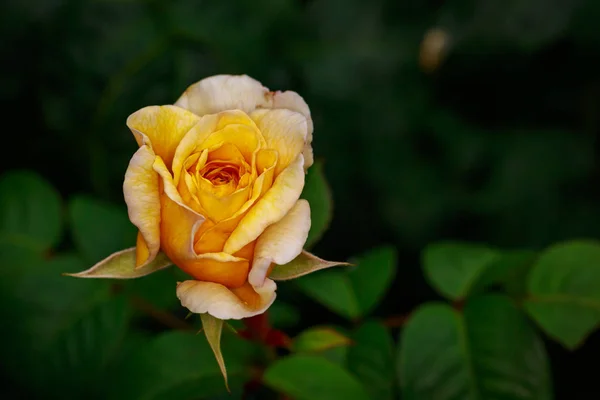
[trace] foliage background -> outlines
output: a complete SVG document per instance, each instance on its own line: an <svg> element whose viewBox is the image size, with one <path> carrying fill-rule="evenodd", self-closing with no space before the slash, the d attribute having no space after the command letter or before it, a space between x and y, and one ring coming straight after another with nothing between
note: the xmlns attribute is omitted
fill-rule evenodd
<svg viewBox="0 0 600 400"><path fill-rule="evenodd" d="M323 258L344 260L386 243L397 249L396 278L373 314L376 318L408 314L425 301L442 298L426 282L420 267L420 253L428 243L449 238L512 248L539 250L557 241L581 237L600 238L598 144L600 105L600 37L596 24L600 17L600 4L593 0L450 0L446 1L272 0L173 1L143 0L4 0L0 6L1 55L0 95L4 125L2 171L32 169L53 185L63 200L59 217L70 227L49 243L61 256L58 271L70 264L72 272L97 260L131 237L123 219L122 178L135 144L123 121L130 113L146 105L172 103L189 84L215 73L248 74L272 89L291 89L300 93L311 107L315 128L314 149L331 187L335 206L330 228L312 250ZM31 323L11 333L32 310L15 308L14 292L47 306L63 295L62 279L48 273L30 291L12 284L14 269L25 270L22 256L3 249L2 302L4 340L2 390L12 399L49 391L53 384L21 377L15 359L26 359L31 348L26 345L16 358L7 356L16 341L30 334L36 342L50 327ZM556 398L595 398L599 396L594 368L587 368L600 349L600 336L594 334L574 353L547 339ZM345 322L290 285L280 284L280 300L295 309L296 321L283 326L292 335L313 324L341 324ZM165 329L149 317L136 316L134 334L142 336ZM444 52L422 39L435 26L446 32ZM157 289L143 289L153 302L161 301L180 318L186 314L168 299L156 300ZM69 284L89 293L100 287L87 281ZM62 379L56 389L66 396L76 396ZM81 347L69 349L71 357L83 357L85 340ZM125 238L103 237L101 230L121 233ZM98 346L104 350L116 344L103 338ZM83 260L70 255L74 248L84 252ZM46 212L31 223L45 225ZM99 212L90 212L87 203L99 204ZM126 328L127 340L142 343ZM160 288L160 279L145 285ZM111 327L119 332L117 320Z"/></svg>

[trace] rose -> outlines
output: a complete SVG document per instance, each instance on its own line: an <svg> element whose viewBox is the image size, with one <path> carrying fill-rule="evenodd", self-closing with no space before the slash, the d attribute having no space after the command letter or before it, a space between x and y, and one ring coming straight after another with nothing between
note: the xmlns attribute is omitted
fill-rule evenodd
<svg viewBox="0 0 600 400"><path fill-rule="evenodd" d="M310 208L308 202L299 198L303 189L305 173L313 161L311 144L313 128L309 108L296 92L272 92L250 77L221 75L205 79L189 87L174 105L144 107L126 120L139 146L127 167L123 187L130 220L139 230L136 247L115 253L86 271L70 275L87 278L138 278L174 263L193 278L178 284L176 291L181 303L192 312L211 315L219 319L240 319L263 313L274 302L276 285L273 279L283 280L295 278L319 269L346 264L326 261L302 250L310 227Z"/></svg>
<svg viewBox="0 0 600 400"><path fill-rule="evenodd" d="M221 75L205 79L189 87L173 106L149 106L134 113L126 120L139 146L128 167L123 186L130 219L139 230L136 249L136 267L145 267L162 250L173 263L194 278L178 284L177 294L183 306L196 313L208 313L220 319L240 319L264 312L274 302L276 285L267 276L272 263L285 264L300 254L310 227L310 208L306 200L299 200L304 184L305 171L312 163L312 124L308 106L296 92L270 92L258 82L246 76L229 76Z"/></svg>

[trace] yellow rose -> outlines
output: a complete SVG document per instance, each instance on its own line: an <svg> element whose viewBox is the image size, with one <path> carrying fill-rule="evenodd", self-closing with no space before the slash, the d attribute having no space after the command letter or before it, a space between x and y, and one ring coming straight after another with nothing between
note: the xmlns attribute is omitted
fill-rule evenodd
<svg viewBox="0 0 600 400"><path fill-rule="evenodd" d="M208 313L219 319L239 319L263 313L275 299L276 283L267 277L273 264L286 264L301 254L310 226L310 208L308 202L299 198L304 185L305 171L313 162L311 143L313 127L308 106L296 92L271 92L251 77L219 75L205 79L189 87L174 105L146 107L132 114L126 121L139 146L128 167L123 186L130 219L139 230L135 252L136 268L143 268L153 262L160 252L164 252L172 262L193 278L178 284L177 294L183 306L195 313Z"/></svg>

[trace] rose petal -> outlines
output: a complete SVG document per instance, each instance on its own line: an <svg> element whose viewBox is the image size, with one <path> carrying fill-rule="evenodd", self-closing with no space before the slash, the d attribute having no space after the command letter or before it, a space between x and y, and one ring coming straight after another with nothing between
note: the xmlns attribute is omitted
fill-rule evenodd
<svg viewBox="0 0 600 400"><path fill-rule="evenodd" d="M275 92L272 97L272 101L271 108L276 109L286 109L300 113L305 116L307 123L307 137L303 152L305 163L304 167L306 171L313 163L313 153L311 144L313 139L313 123L309 107L304 100L298 93L291 91L287 91L283 92Z"/></svg>
<svg viewBox="0 0 600 400"><path fill-rule="evenodd" d="M279 159L275 174L276 176L284 169L303 151L307 138L307 120L302 114L286 109L280 109L272 110L263 109L252 112L250 115L255 122L266 141L267 148L276 150L279 154Z"/></svg>
<svg viewBox="0 0 600 400"><path fill-rule="evenodd" d="M199 214L184 204L172 181L171 175L159 157L153 166L162 178L164 193L160 196L162 217L161 228L161 241L162 249L179 268L198 279L219 283L231 287L238 287L244 284L249 270L250 261L221 252L202 254L197 254L194 250L194 245L196 234L205 220L204 216Z"/></svg>
<svg viewBox="0 0 600 400"><path fill-rule="evenodd" d="M304 184L305 173L303 168L304 162L303 157L300 153L294 162L287 167L275 180L271 188L257 201L242 219L225 244L223 251L230 254L235 253L247 244L256 239L267 227L283 218L294 205L298 199L302 191Z"/></svg>
<svg viewBox="0 0 600 400"><path fill-rule="evenodd" d="M143 108L130 115L127 120L127 126L131 129L140 147L144 144L149 145L156 155L160 156L167 165L171 165L175 151L178 145L187 132L201 119L198 116L182 108L169 105L164 106L151 106Z"/></svg>
<svg viewBox="0 0 600 400"><path fill-rule="evenodd" d="M182 305L194 313L207 313L219 319L240 319L249 317L263 313L274 302L276 295L276 285L274 281L267 279L262 287L255 290L251 285L247 284L240 288L231 290L224 286L213 282L205 282L189 280L178 284L177 289L177 295L180 300Z"/></svg>
<svg viewBox="0 0 600 400"><path fill-rule="evenodd" d="M123 187L124 197L128 207L129 220L139 229L137 246L136 267L152 261L160 249L160 210L159 179L158 175L153 169L153 164L156 158L155 154L147 145L143 145L136 152L131 159L125 175Z"/></svg>
<svg viewBox="0 0 600 400"><path fill-rule="evenodd" d="M176 101L175 105L186 109L199 116L216 113L227 110L233 110L237 109L246 112L250 112L260 106L266 107L270 99L267 99L268 89L263 87L261 83L245 75L234 76L230 75L217 75L202 80L188 87L182 96Z"/></svg>
<svg viewBox="0 0 600 400"><path fill-rule="evenodd" d="M252 267L248 279L250 284L256 287L260 287L266 279L271 263L280 265L288 263L298 256L302 251L303 246L306 241L311 224L309 203L302 199L297 201L293 208L279 221L267 227L257 240Z"/></svg>
<svg viewBox="0 0 600 400"><path fill-rule="evenodd" d="M193 153L206 149L216 149L224 143L236 146L247 162L251 161L253 152L259 148L265 146L265 142L256 125L252 119L242 111L236 110L231 110L217 114L203 116L198 124L197 124L183 137L176 150L173 161L174 182L178 186L181 172L186 159Z"/></svg>

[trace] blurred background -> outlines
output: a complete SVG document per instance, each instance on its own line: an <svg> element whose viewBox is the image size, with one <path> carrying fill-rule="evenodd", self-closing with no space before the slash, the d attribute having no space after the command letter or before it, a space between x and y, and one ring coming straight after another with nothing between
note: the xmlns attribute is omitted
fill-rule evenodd
<svg viewBox="0 0 600 400"><path fill-rule="evenodd" d="M28 170L38 173L57 190L64 204L91 202L104 205L120 222L124 207L122 188L123 174L136 145L124 122L129 114L146 105L173 103L188 85L213 74L248 74L273 90L295 90L303 96L311 108L315 128L313 147L333 191L334 213L330 228L313 250L323 258L341 260L385 243L398 249L397 278L375 314L381 316L406 314L423 302L440 298L427 284L420 269L419 253L427 243L446 238L491 244L505 248L539 249L559 240L582 237L600 238L598 142L600 131L600 2L593 0L306 0L179 0L4 0L0 5L1 54L0 95L4 125L1 171ZM596 360L600 345L598 333L574 353L548 342L556 398L589 399L599 397L595 373L584 366ZM11 398L54 398L19 376L13 358L5 357L1 389ZM296 309L303 326L334 321L338 318L290 289L282 288L281 298ZM56 242L56 251L70 251L77 240L68 228ZM2 287L9 286L6 270L16 265L3 263ZM142 318L137 324L151 331L160 329ZM105 255L102 251L85 259L83 267ZM3 319L3 332L13 329L9 319ZM59 279L53 278L39 284L44 288ZM97 228L105 219L88 223ZM64 211L67 220L77 211ZM30 325L22 329L35 336Z"/></svg>

